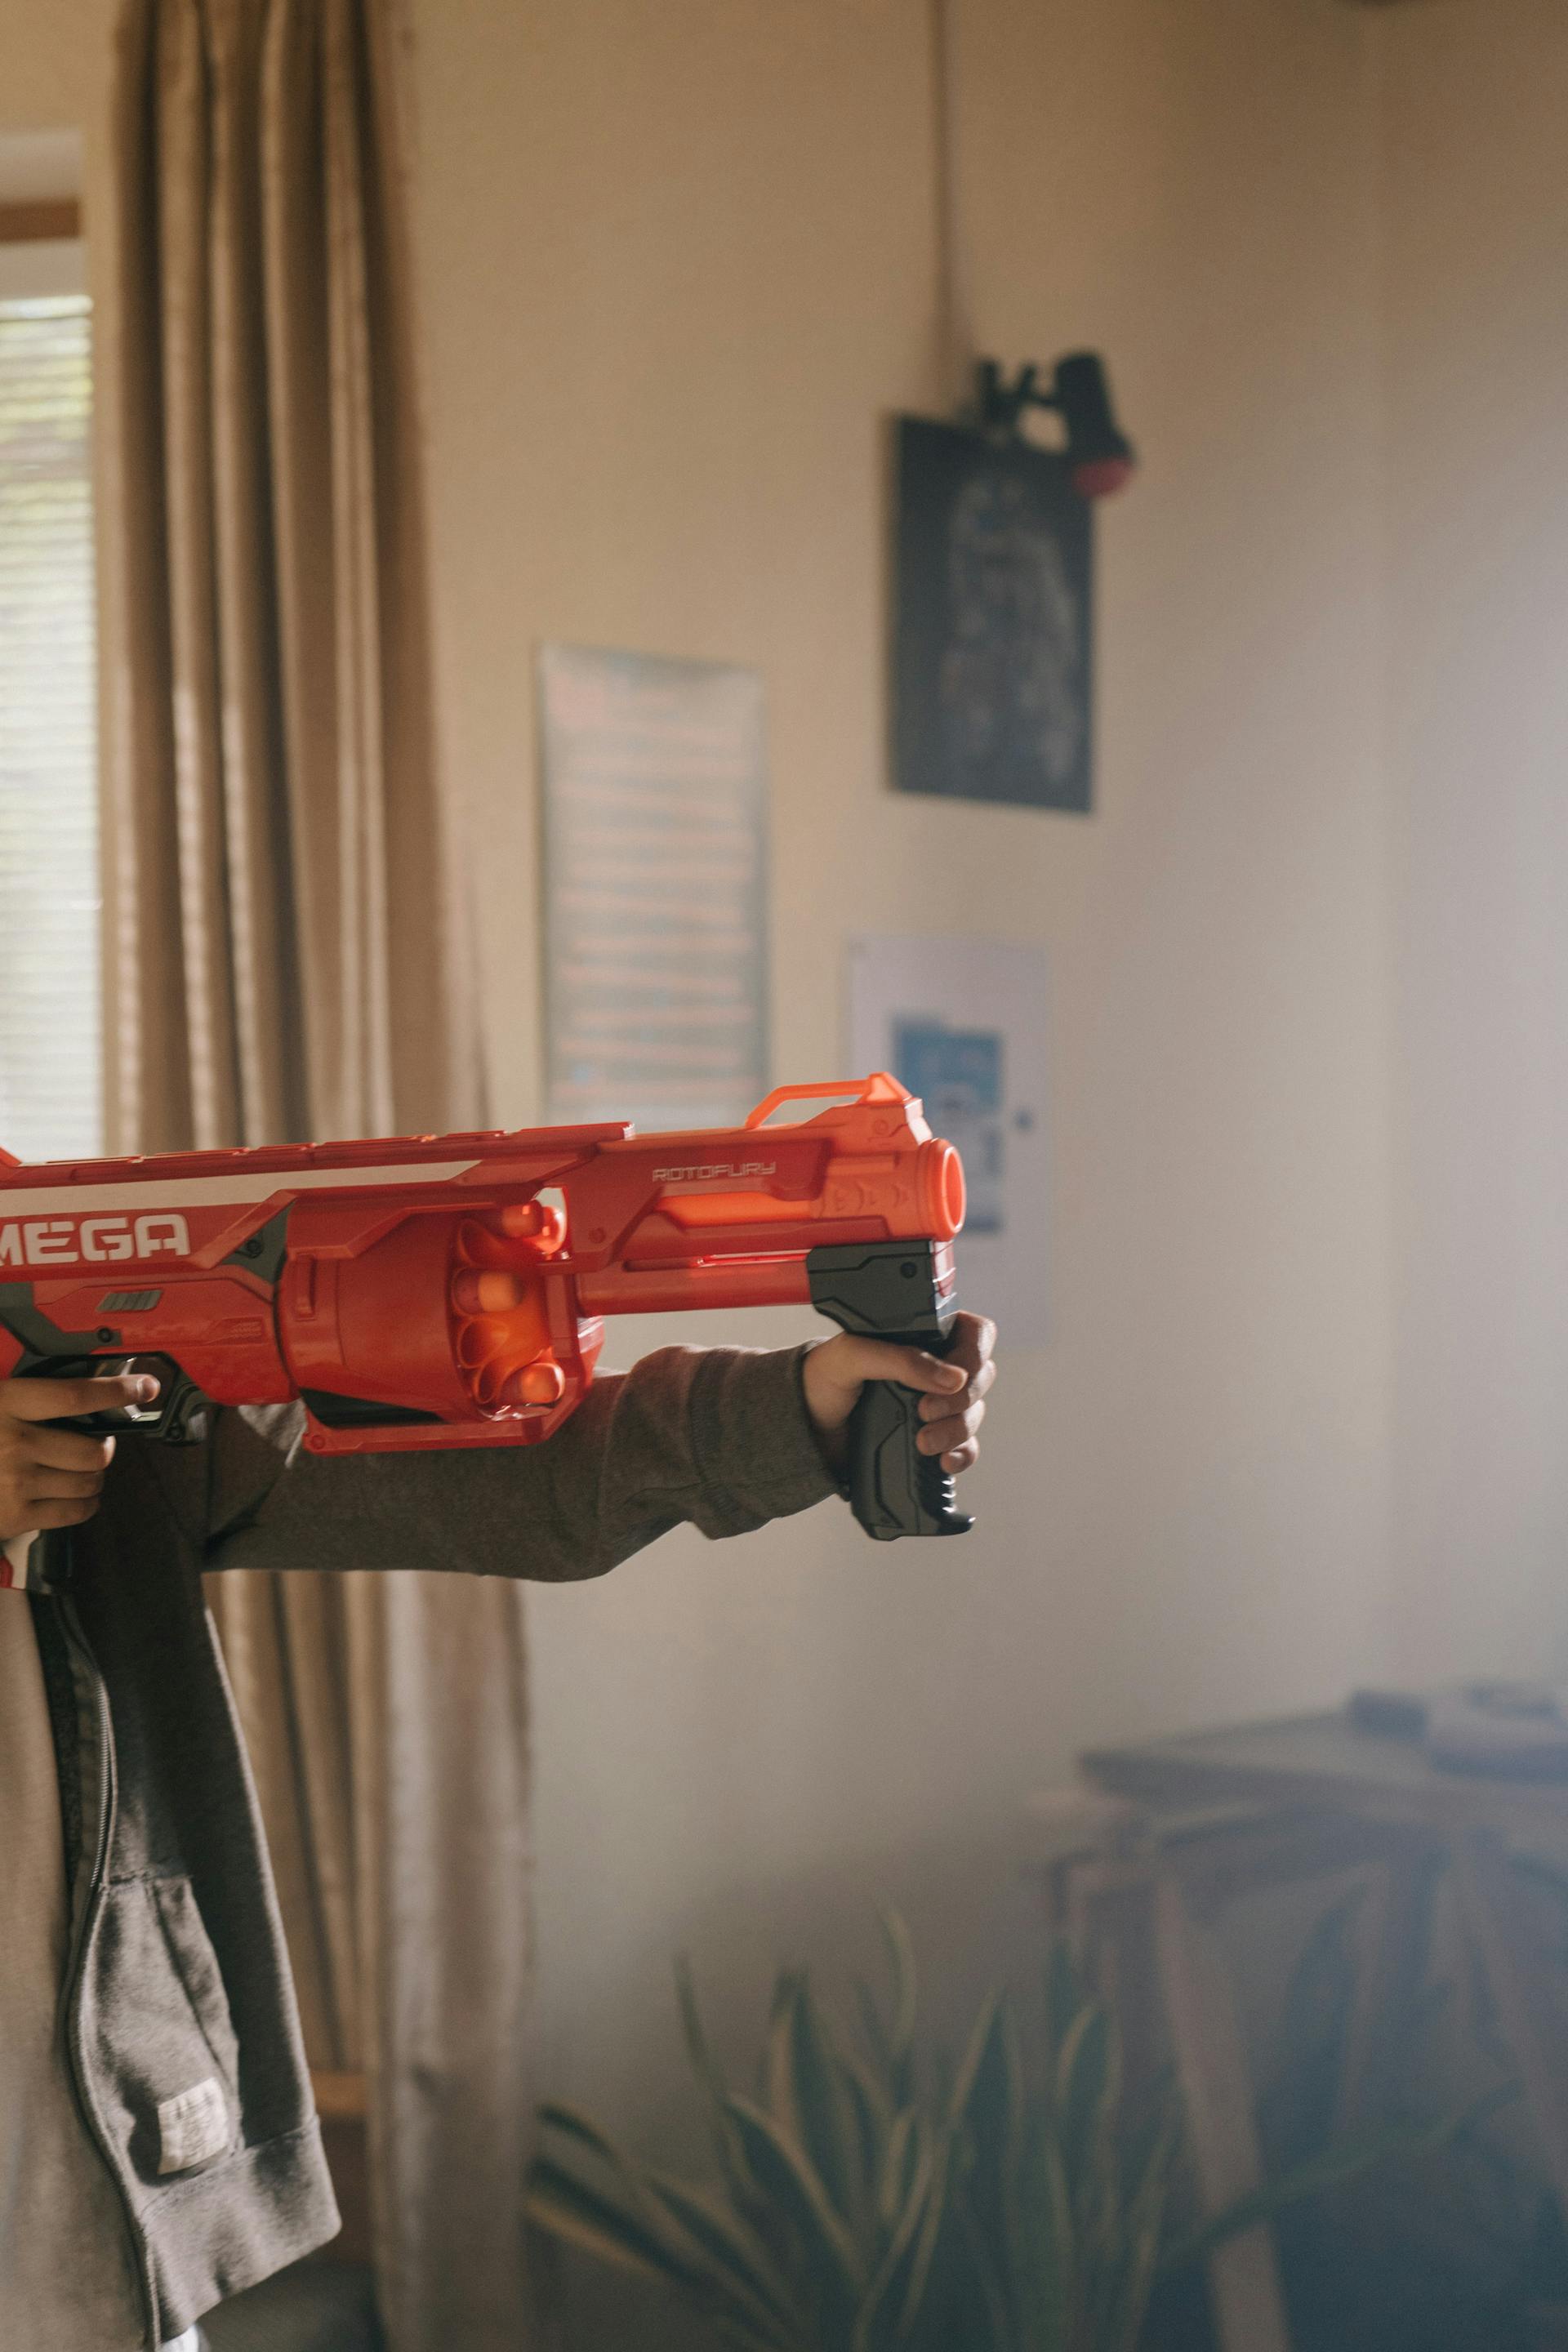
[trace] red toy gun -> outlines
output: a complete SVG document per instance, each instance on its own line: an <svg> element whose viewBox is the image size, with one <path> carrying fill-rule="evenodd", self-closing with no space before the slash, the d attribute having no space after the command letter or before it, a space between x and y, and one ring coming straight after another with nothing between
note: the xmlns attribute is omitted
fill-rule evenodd
<svg viewBox="0 0 1568 2352"><path fill-rule="evenodd" d="M858 1083L777 1088L737 1129L638 1136L626 1125L487 1132L24 1166L0 1152L0 1377L152 1371L162 1383L157 1404L130 1417L145 1433L175 1444L201 1438L209 1406L304 1400L308 1446L318 1454L546 1442L588 1391L608 1314L809 1303L846 1329L942 1352L956 1313L952 1244L963 1220L963 1181L957 1151L931 1135L919 1103L885 1073ZM952 1534L969 1528L937 1458L917 1452L917 1394L886 1382L866 1388L850 1429L851 1506L873 1537ZM793 1125L768 1124L782 1103L831 1097L832 1105Z"/></svg>

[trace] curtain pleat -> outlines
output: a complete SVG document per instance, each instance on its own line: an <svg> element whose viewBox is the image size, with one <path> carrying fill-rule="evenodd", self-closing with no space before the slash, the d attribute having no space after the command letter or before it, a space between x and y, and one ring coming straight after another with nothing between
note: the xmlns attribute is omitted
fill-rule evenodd
<svg viewBox="0 0 1568 2352"><path fill-rule="evenodd" d="M116 1149L158 1150L473 1126L480 1115L474 1026L454 905L453 821L437 775L396 31L381 0L128 0L120 22L115 103L117 302L110 331L108 902L110 1129ZM498 1580L237 1575L213 1579L211 1597L267 1822L312 2063L368 2072L378 2286L394 2352L518 2352L524 2332L520 2206L530 2135L527 1709L521 1590Z"/></svg>

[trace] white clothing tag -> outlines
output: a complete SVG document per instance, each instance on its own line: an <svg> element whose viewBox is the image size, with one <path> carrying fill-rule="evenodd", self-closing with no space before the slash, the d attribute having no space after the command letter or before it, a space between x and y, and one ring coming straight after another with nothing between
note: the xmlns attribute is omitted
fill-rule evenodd
<svg viewBox="0 0 1568 2352"><path fill-rule="evenodd" d="M216 2078L208 2077L176 2096L160 2103L156 2113L160 2136L160 2176L188 2168L225 2151L230 2141L230 2126L225 2095Z"/></svg>

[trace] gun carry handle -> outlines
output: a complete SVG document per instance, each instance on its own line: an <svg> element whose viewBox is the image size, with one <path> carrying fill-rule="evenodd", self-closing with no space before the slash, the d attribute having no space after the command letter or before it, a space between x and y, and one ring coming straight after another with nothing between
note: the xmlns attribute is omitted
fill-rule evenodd
<svg viewBox="0 0 1568 2352"><path fill-rule="evenodd" d="M867 1382L849 1422L849 1497L856 1518L877 1539L967 1533L973 1520L955 1508L955 1483L936 1456L920 1452L920 1392L889 1381ZM951 1344L954 1307L948 1278L951 1262L944 1248L929 1243L896 1243L815 1249L806 1259L814 1304L844 1329L943 1355Z"/></svg>

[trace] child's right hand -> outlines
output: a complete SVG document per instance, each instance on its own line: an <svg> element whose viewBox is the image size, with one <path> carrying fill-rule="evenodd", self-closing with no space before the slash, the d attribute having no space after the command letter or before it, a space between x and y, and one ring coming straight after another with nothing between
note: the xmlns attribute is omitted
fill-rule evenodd
<svg viewBox="0 0 1568 2352"><path fill-rule="evenodd" d="M55 1422L151 1402L159 1385L147 1375L70 1381L24 1377L0 1381L0 1545L29 1532L75 1526L90 1518L99 1507L105 1474L113 1456L115 1441L50 1426Z"/></svg>

